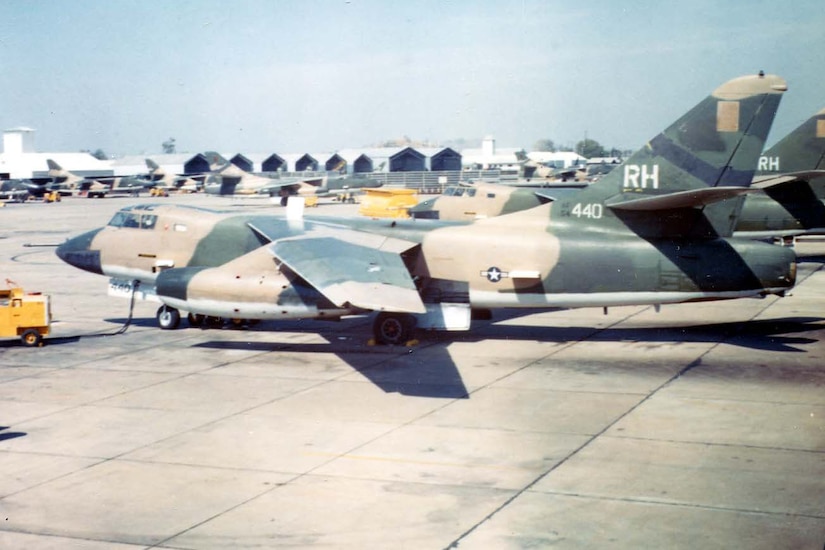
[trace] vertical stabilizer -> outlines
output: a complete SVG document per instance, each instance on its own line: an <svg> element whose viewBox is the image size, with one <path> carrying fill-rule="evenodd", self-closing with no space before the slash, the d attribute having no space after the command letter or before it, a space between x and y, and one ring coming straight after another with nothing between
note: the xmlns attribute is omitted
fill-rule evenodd
<svg viewBox="0 0 825 550"><path fill-rule="evenodd" d="M47 159L47 165L49 169L49 177L59 177L67 175L65 171L63 170L62 166L52 159Z"/></svg>
<svg viewBox="0 0 825 550"><path fill-rule="evenodd" d="M769 75L739 77L724 84L627 160L623 170L615 170L621 194L651 193L656 194L694 189L709 186L749 186L780 101L781 95L788 87L781 78Z"/></svg>
<svg viewBox="0 0 825 550"><path fill-rule="evenodd" d="M825 109L822 109L804 122L798 127L770 148L760 157L757 174L761 176L774 175L825 169Z"/></svg>
<svg viewBox="0 0 825 550"><path fill-rule="evenodd" d="M742 199L732 197L750 185L783 92L787 90L786 82L778 76L761 74L734 79L724 84L631 156L625 163L585 190L580 196L590 204L599 201L605 204L627 229L645 236L694 237L730 236Z"/></svg>

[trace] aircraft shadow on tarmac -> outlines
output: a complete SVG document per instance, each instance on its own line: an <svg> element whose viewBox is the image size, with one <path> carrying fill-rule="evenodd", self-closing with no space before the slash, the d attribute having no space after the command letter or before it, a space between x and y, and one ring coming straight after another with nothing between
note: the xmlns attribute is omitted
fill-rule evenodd
<svg viewBox="0 0 825 550"><path fill-rule="evenodd" d="M420 345L408 348L399 346L381 346L371 347L353 343L351 338L340 341L340 334L313 326L299 327L297 331L314 332L326 338L328 343L288 343L244 342L215 339L195 344L194 347L228 350L278 351L302 353L335 354L385 392L394 392L410 396L459 399L469 398L469 394L458 369L449 353L449 344L455 342L469 343L494 340L516 343L523 341L557 342L562 343L581 340L604 342L677 343L689 342L724 343L750 349L786 353L808 353L803 347L815 343L820 339L793 335L825 329L824 317L792 317L788 318L748 321L744 323L715 323L674 327L663 326L630 328L605 328L582 326L565 327L502 325L488 323L469 333L420 333ZM377 355L386 356L386 360L376 359Z"/></svg>
<svg viewBox="0 0 825 550"><path fill-rule="evenodd" d="M825 329L824 317L792 317L788 318L756 320L741 322L694 324L682 326L642 326L638 327L602 328L591 326L568 326L562 327L544 326L491 325L450 340L468 342L493 339L541 341L562 343L581 340L604 342L674 343L697 342L715 343L721 342L750 349L780 352L806 352L801 346L813 344L821 339L789 335Z"/></svg>
<svg viewBox="0 0 825 550"><path fill-rule="evenodd" d="M12 432L4 431L10 428L6 426L0 426L0 442L21 437L28 435L26 432Z"/></svg>
<svg viewBox="0 0 825 550"><path fill-rule="evenodd" d="M336 341L337 334L330 334L326 336L330 343L273 343L228 341L214 340L195 344L194 347L229 350L233 349L261 351L327 354L333 354L337 356L379 388L388 393L397 393L408 396L453 399L465 399L469 397L468 391L455 364L450 357L447 346L427 346L426 360L421 362L404 360L398 361L399 357L410 358L416 353L416 347L409 348L400 346L377 346L371 347L361 344L343 343Z"/></svg>

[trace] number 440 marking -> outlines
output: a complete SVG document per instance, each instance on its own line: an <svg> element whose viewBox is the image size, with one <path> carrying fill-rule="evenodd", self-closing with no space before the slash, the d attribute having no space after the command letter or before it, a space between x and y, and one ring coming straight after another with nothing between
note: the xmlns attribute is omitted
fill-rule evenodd
<svg viewBox="0 0 825 550"><path fill-rule="evenodd" d="M576 203L570 212L571 215L580 218L601 219L603 214L603 205L599 203L587 203L589 204Z"/></svg>

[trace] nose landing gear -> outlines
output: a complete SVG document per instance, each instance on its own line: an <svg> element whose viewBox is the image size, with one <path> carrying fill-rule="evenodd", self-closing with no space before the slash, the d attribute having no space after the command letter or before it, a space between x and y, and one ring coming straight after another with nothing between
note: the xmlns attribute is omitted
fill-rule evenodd
<svg viewBox="0 0 825 550"><path fill-rule="evenodd" d="M159 327L164 330L173 330L179 328L181 317L178 309L163 305L157 310L156 317Z"/></svg>

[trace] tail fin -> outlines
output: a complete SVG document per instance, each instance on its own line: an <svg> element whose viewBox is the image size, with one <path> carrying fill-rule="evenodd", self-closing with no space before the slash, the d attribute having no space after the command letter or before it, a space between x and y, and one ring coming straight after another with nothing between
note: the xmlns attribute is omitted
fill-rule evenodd
<svg viewBox="0 0 825 550"><path fill-rule="evenodd" d="M62 172L63 168L55 161L51 159L47 159L47 164L50 171L55 171Z"/></svg>
<svg viewBox="0 0 825 550"><path fill-rule="evenodd" d="M759 159L758 175L774 175L825 169L825 109L822 109L811 117L765 152Z"/></svg>
<svg viewBox="0 0 825 550"><path fill-rule="evenodd" d="M762 150L783 93L787 88L785 81L778 76L760 74L756 76L745 76L727 82L630 157L623 165L590 186L584 195L603 202L630 230L645 236L693 237L730 236L742 200L725 200L743 194L751 183Z"/></svg>
<svg viewBox="0 0 825 550"><path fill-rule="evenodd" d="M214 171L220 167L230 162L219 153L214 151L208 151L202 154L209 163L211 171Z"/></svg>
<svg viewBox="0 0 825 550"><path fill-rule="evenodd" d="M148 169L153 172L159 169L159 165L153 160L149 158L146 158L145 161L146 164Z"/></svg>

